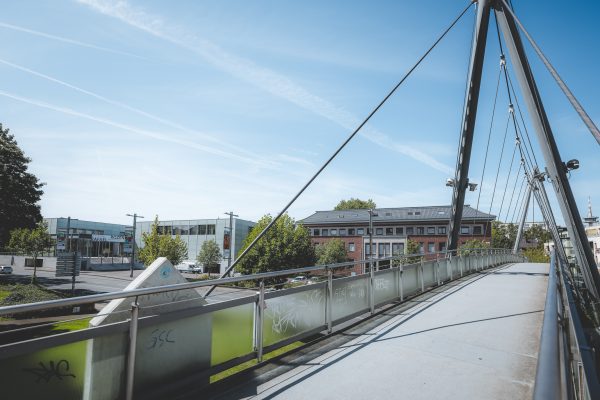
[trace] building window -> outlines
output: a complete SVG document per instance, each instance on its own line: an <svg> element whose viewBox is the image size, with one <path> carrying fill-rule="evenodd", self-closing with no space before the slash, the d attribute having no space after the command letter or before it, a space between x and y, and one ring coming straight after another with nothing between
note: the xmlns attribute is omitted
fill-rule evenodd
<svg viewBox="0 0 600 400"><path fill-rule="evenodd" d="M339 235L342 236L346 236L346 229L339 229Z"/></svg>
<svg viewBox="0 0 600 400"><path fill-rule="evenodd" d="M406 230L406 234L409 235L413 235L414 233L414 228L412 227L407 227Z"/></svg>
<svg viewBox="0 0 600 400"><path fill-rule="evenodd" d="M336 236L338 234L338 230L336 229L331 229L331 236Z"/></svg>
<svg viewBox="0 0 600 400"><path fill-rule="evenodd" d="M393 231L394 229L390 227L388 228L386 228L386 235L390 235L389 236L393 235Z"/></svg>
<svg viewBox="0 0 600 400"><path fill-rule="evenodd" d="M322 229L322 236L328 236L329 234L328 229Z"/></svg>
<svg viewBox="0 0 600 400"><path fill-rule="evenodd" d="M442 252L446 250L446 244L445 242L441 242L440 244L439 242L439 251L443 251Z"/></svg>
<svg viewBox="0 0 600 400"><path fill-rule="evenodd" d="M351 241L348 245L348 251L350 252L354 252L355 250L355 244L352 242Z"/></svg>
<svg viewBox="0 0 600 400"><path fill-rule="evenodd" d="M468 226L461 226L460 230L460 234L464 235L468 235L470 232L470 227Z"/></svg>
<svg viewBox="0 0 600 400"><path fill-rule="evenodd" d="M417 215L421 215L421 212L419 211L417 211L413 214Z"/></svg>
<svg viewBox="0 0 600 400"><path fill-rule="evenodd" d="M198 226L196 225L192 225L194 226L190 226L189 234L192 235L198 235Z"/></svg>
<svg viewBox="0 0 600 400"><path fill-rule="evenodd" d="M167 235L171 235L172 233L172 226L163 226L163 233L161 234Z"/></svg>
<svg viewBox="0 0 600 400"><path fill-rule="evenodd" d="M348 230L348 234L349 236L353 236L357 233L356 232L355 228L349 228Z"/></svg>
<svg viewBox="0 0 600 400"><path fill-rule="evenodd" d="M371 255L370 248L370 244L365 244L365 254L367 257Z"/></svg>
<svg viewBox="0 0 600 400"><path fill-rule="evenodd" d="M198 235L206 235L206 225L198 225Z"/></svg>
<svg viewBox="0 0 600 400"><path fill-rule="evenodd" d="M428 242L428 253L434 253L435 251L435 243L433 242Z"/></svg>
<svg viewBox="0 0 600 400"><path fill-rule="evenodd" d="M378 258L388 257L390 254L390 243L379 243L378 248L379 246Z"/></svg>
<svg viewBox="0 0 600 400"><path fill-rule="evenodd" d="M360 235L364 235L364 228L357 228L357 234Z"/></svg>
<svg viewBox="0 0 600 400"><path fill-rule="evenodd" d="M404 254L404 243L393 243L392 246L392 255L395 256L401 255Z"/></svg>
<svg viewBox="0 0 600 400"><path fill-rule="evenodd" d="M383 228L376 228L375 230L375 234L378 235L383 235Z"/></svg>
<svg viewBox="0 0 600 400"><path fill-rule="evenodd" d="M404 231L403 227L397 227L395 228L396 234L397 235L403 235Z"/></svg>
<svg viewBox="0 0 600 400"><path fill-rule="evenodd" d="M412 214L414 213L409 211L407 214L410 216L414 215Z"/></svg>
<svg viewBox="0 0 600 400"><path fill-rule="evenodd" d="M430 235L434 235L435 233L435 227L427 227L427 234Z"/></svg>
<svg viewBox="0 0 600 400"><path fill-rule="evenodd" d="M320 236L320 229L313 229L313 236Z"/></svg>
<svg viewBox="0 0 600 400"><path fill-rule="evenodd" d="M417 227L416 232L417 235L424 235L425 233L425 228L423 227Z"/></svg>
<svg viewBox="0 0 600 400"><path fill-rule="evenodd" d="M438 234L443 235L445 235L447 232L447 228L445 226L441 226L437 228Z"/></svg>
<svg viewBox="0 0 600 400"><path fill-rule="evenodd" d="M419 242L419 250L418 250L420 254L424 254L424 242Z"/></svg>
<svg viewBox="0 0 600 400"><path fill-rule="evenodd" d="M473 234L476 235L481 235L482 233L482 227L478 225L479 226L473 226Z"/></svg>
<svg viewBox="0 0 600 400"><path fill-rule="evenodd" d="M207 225L207 235L215 235L215 226L214 224L211 224Z"/></svg>

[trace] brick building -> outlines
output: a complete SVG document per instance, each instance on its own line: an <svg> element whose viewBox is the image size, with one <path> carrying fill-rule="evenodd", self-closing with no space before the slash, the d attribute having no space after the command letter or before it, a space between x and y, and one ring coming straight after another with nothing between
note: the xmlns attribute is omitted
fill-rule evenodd
<svg viewBox="0 0 600 400"><path fill-rule="evenodd" d="M435 252L445 251L450 217L450 206L429 206L423 207L383 208L374 210L373 223L373 250L375 259L396 255L405 254L408 240L412 240L418 244L421 253L428 257L434 257ZM369 210L344 210L342 211L318 211L299 222L309 229L312 241L315 245L324 243L334 238L341 239L346 245L350 260L360 260L370 257L369 234ZM473 239L482 240L489 243L491 239L491 223L496 217L465 205L463 213L463 218L460 230L460 244Z"/></svg>

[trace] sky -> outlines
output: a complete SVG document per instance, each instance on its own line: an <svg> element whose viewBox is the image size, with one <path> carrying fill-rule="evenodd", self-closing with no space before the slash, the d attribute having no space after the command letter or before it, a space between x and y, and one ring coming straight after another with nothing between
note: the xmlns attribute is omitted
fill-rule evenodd
<svg viewBox="0 0 600 400"><path fill-rule="evenodd" d="M279 212L467 5L465 0L426 2L416 0L367 2L329 1L208 1L74 0L24 1L4 3L0 23L0 122L13 133L21 148L32 160L29 168L45 185L41 204L43 217L66 217L114 223L130 223L128 212L163 219L227 218L223 213L231 210L248 221ZM373 199L379 207L450 205L452 192L444 183L454 174L475 10L472 6L450 33L289 210L291 217L303 219L317 210L331 209L343 198ZM548 0L542 8L535 1L513 0L516 13L596 123L600 123L600 82L597 78L600 6L591 0L569 3ZM522 174L517 176L518 159L509 175L508 167L514 146L514 134L509 132L493 202L492 194L508 112L506 90L499 92L494 121L490 124L499 67L500 52L492 16L483 76L469 179L479 184L478 191L467 193L466 203L510 221L514 219ZM600 148L528 45L528 54L563 160L577 158L582 166L571 174L570 180L581 214L587 214L588 195L600 215ZM528 125L541 167L545 165L532 128ZM558 220L562 220L550 185L548 189ZM492 134L487 162L485 152L490 125ZM538 207L530 219L541 220Z"/></svg>

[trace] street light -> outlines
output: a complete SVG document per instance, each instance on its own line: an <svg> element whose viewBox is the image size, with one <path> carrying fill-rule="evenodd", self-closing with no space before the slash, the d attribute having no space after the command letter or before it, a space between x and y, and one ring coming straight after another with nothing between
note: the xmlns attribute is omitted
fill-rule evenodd
<svg viewBox="0 0 600 400"><path fill-rule="evenodd" d="M127 214L125 215L133 217L133 229L132 248L132 252L130 264L130 277L133 277L134 264L135 258L135 240L136 226L137 218L145 218L142 216L140 216L135 213L133 214Z"/></svg>

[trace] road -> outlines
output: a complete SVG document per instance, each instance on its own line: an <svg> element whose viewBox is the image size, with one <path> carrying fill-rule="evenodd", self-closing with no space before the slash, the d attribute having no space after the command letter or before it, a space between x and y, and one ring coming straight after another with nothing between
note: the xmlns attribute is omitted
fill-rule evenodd
<svg viewBox="0 0 600 400"><path fill-rule="evenodd" d="M85 295L121 291L134 279L144 271L140 270L134 270L134 277L130 278L130 271L81 271L80 275L76 278L76 285L77 295ZM37 271L38 283L49 289L60 291L70 291L71 287L71 277L55 277L54 270L39 268ZM218 302L253 295L255 291L243 289L218 287L207 299L210 302ZM13 274L9 276L5 275L0 277L0 283L9 282L17 282L28 283L33 272L32 268L16 267L15 265ZM184 273L183 276L187 278L191 278L198 275ZM207 289L198 289L198 293L204 293Z"/></svg>

